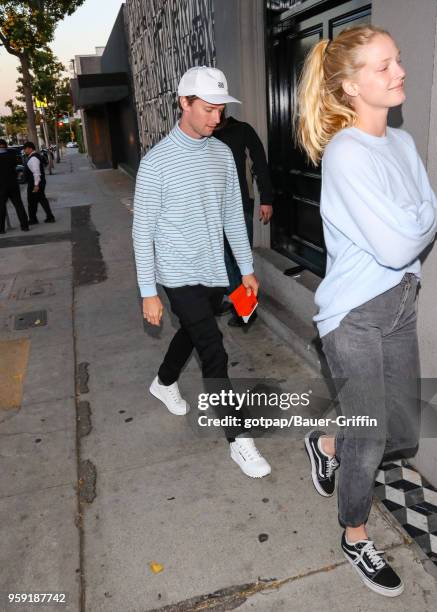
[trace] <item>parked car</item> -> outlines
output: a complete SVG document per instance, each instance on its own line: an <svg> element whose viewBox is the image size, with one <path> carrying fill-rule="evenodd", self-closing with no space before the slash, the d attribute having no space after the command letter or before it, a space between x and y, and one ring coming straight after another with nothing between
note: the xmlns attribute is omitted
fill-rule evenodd
<svg viewBox="0 0 437 612"><path fill-rule="evenodd" d="M69 142L67 142L66 147L69 148L78 148L78 146L77 142L71 141Z"/></svg>

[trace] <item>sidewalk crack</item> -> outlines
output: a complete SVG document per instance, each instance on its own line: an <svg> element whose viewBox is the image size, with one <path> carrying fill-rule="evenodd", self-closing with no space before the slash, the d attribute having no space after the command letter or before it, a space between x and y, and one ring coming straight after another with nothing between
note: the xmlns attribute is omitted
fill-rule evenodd
<svg viewBox="0 0 437 612"><path fill-rule="evenodd" d="M146 612L198 612L202 610L214 610L214 612L226 612L237 608L247 601L247 599L259 593L263 593L267 594L269 591L278 590L284 586L293 582L325 572L333 571L339 567L347 565L347 559L318 568L302 572L292 576L281 579L266 579L258 578L257 582L249 583L227 587L206 595L202 595L162 607L147 610ZM405 544L395 544L385 549L390 550L400 547L405 546Z"/></svg>

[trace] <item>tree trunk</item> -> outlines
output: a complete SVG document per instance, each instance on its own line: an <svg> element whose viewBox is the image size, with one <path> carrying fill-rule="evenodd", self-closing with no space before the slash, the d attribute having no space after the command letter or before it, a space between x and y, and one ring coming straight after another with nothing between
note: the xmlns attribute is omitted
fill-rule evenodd
<svg viewBox="0 0 437 612"><path fill-rule="evenodd" d="M50 149L50 141L47 121L46 120L45 110L43 109L44 111L42 115L43 117L43 128L44 138L46 145L48 161L49 174L52 175L53 165L53 157L52 153Z"/></svg>
<svg viewBox="0 0 437 612"><path fill-rule="evenodd" d="M43 131L45 146L47 149L48 151L49 147L49 140L47 124L45 117L45 112L41 113L42 117L42 121Z"/></svg>
<svg viewBox="0 0 437 612"><path fill-rule="evenodd" d="M33 142L39 150L39 145L37 133L35 115L32 97L32 83L29 68L29 62L26 54L20 54L19 58L22 70L23 80L23 88L26 104L27 124L28 136L29 140Z"/></svg>

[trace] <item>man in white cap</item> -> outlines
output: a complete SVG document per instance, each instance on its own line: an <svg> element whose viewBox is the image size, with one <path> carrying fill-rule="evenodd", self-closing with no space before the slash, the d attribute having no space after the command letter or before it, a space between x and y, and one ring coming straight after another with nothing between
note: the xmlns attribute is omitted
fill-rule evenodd
<svg viewBox="0 0 437 612"><path fill-rule="evenodd" d="M180 328L173 338L156 377L150 387L150 392L164 403L172 414L183 415L188 414L189 406L180 394L177 380L194 347L199 354L206 391L210 393L231 389L227 368L228 359L214 314L221 304L228 282L224 259L223 231L227 238L242 274L242 281L248 292L258 293L258 283L253 273L252 255L246 231L239 183L233 156L229 148L212 135L226 103L239 101L229 95L225 75L220 70L209 67L194 67L182 76L178 87L179 105L182 111L181 118L169 134L149 151L141 161L137 177L134 202L133 240L139 288L143 299L143 316L151 325L160 325L164 306L157 293L156 282L162 285L168 297L172 311L179 318ZM224 427L232 458L249 477L261 477L270 473L270 467L242 426ZM242 413L223 402L215 409L219 417L241 417Z"/></svg>

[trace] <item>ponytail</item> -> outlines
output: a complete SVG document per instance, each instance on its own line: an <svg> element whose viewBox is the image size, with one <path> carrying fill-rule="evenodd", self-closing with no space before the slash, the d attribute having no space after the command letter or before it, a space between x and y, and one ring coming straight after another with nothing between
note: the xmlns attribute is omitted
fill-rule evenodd
<svg viewBox="0 0 437 612"><path fill-rule="evenodd" d="M377 34L389 34L383 29L366 25L343 30L334 41L323 39L316 44L306 57L298 86L297 97L297 139L300 146L306 153L310 161L315 165L319 163L326 145L339 130L354 125L357 116L342 86L344 79L352 79L357 70L361 67L358 56L359 48L368 43Z"/></svg>

